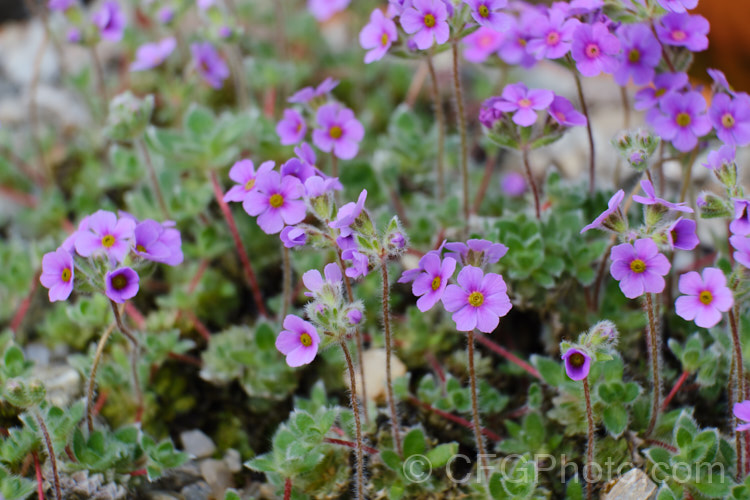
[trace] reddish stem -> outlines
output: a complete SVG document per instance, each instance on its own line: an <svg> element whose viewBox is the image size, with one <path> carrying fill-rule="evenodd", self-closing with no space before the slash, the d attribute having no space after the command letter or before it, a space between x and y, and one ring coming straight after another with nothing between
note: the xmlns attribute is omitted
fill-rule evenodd
<svg viewBox="0 0 750 500"><path fill-rule="evenodd" d="M168 358L180 361L200 367L202 366L202 361L199 359L191 356L169 352L168 354Z"/></svg>
<svg viewBox="0 0 750 500"><path fill-rule="evenodd" d="M286 478L285 482L284 493L284 500L291 500L292 487L292 483L290 478Z"/></svg>
<svg viewBox="0 0 750 500"><path fill-rule="evenodd" d="M658 440L652 439L646 439L645 442L668 450L669 451L673 453L677 453L679 450L675 447L673 446Z"/></svg>
<svg viewBox="0 0 750 500"><path fill-rule="evenodd" d="M15 333L17 332L29 308L31 300L39 284L40 273L38 270L34 275L29 292L19 305L16 313L13 317L10 324L10 329Z"/></svg>
<svg viewBox="0 0 750 500"><path fill-rule="evenodd" d="M133 477L139 476L143 476L147 475L147 471L144 467L143 469L139 469L131 472L128 474Z"/></svg>
<svg viewBox="0 0 750 500"><path fill-rule="evenodd" d="M443 385L446 381L446 377L444 371L442 367L439 363L435 356L432 352L426 352L426 359Z"/></svg>
<svg viewBox="0 0 750 500"><path fill-rule="evenodd" d="M248 283L251 289L254 301L260 315L264 317L268 317L268 313L262 298L262 295L254 272L238 230L230 208L223 198L224 194L215 171L211 170L211 178L215 196L231 233Z"/></svg>
<svg viewBox="0 0 750 500"><path fill-rule="evenodd" d="M44 494L43 479L40 465L37 453L35 450L32 454L33 456L35 469L36 473L37 489L39 500L44 500Z"/></svg>
<svg viewBox="0 0 750 500"><path fill-rule="evenodd" d="M691 373L687 371L683 371L673 387L665 399L662 404L662 411L665 411L669 404L681 387L685 382L690 374Z"/></svg>
<svg viewBox="0 0 750 500"><path fill-rule="evenodd" d="M331 444L342 445L354 449L358 445L354 442L345 440L333 438L324 438L324 442ZM379 450L365 445L361 448L369 454L378 454Z"/></svg>
<svg viewBox="0 0 750 500"><path fill-rule="evenodd" d="M541 378L541 376L537 369L525 361L519 358L501 346L484 335L478 334L476 336L476 340L492 351L504 358L508 361L518 366L531 375L536 378Z"/></svg>
<svg viewBox="0 0 750 500"><path fill-rule="evenodd" d="M434 407L428 403L422 401L411 395L410 394L409 399L410 402L436 414L450 421L460 425L470 430L473 430L473 423L461 417ZM499 435L488 429L483 427L480 432L493 441L501 441L502 437Z"/></svg>
<svg viewBox="0 0 750 500"><path fill-rule="evenodd" d="M188 294L192 294L195 290L200 282L203 275L207 269L209 264L209 260L204 259L200 261L199 267L194 276L190 282L188 288Z"/></svg>
<svg viewBox="0 0 750 500"><path fill-rule="evenodd" d="M209 329L201 322L193 312L188 310L184 310L183 312L192 323L196 331L203 337L206 342L210 342L211 338L211 333Z"/></svg>
<svg viewBox="0 0 750 500"><path fill-rule="evenodd" d="M145 318L131 302L126 302L125 307L125 312L134 322L139 330L143 330L145 328L146 322Z"/></svg>
<svg viewBox="0 0 750 500"><path fill-rule="evenodd" d="M95 416L99 414L106 402L108 398L108 390L102 390L100 395L96 403L93 408L92 413Z"/></svg>
<svg viewBox="0 0 750 500"><path fill-rule="evenodd" d="M69 444L65 446L64 450L71 462L76 463L77 463L77 461Z"/></svg>

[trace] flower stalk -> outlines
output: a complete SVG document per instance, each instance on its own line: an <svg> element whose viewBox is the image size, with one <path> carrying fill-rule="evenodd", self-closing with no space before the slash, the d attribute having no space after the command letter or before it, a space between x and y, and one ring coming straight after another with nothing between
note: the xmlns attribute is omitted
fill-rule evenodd
<svg viewBox="0 0 750 500"><path fill-rule="evenodd" d="M105 331L100 340L97 346L87 386L87 407L86 417L89 433L93 433L94 396L96 375L103 353L104 349L109 338L114 330L116 323L112 323Z"/></svg>
<svg viewBox="0 0 750 500"><path fill-rule="evenodd" d="M340 343L347 364L347 368L350 380L350 402L353 412L355 423L356 445L356 452L357 476L354 499L363 498L364 492L364 472L363 443L359 404L356 387L356 383L355 370L350 352L345 340L342 339Z"/></svg>
<svg viewBox="0 0 750 500"><path fill-rule="evenodd" d="M431 91L433 102L437 131L438 135L437 140L436 179L436 194L438 201L442 201L445 196L444 152L445 146L445 118L441 100L438 80L433 61L432 54L430 52L426 57L427 65L431 80Z"/></svg>
<svg viewBox="0 0 750 500"><path fill-rule="evenodd" d="M390 298L390 289L386 257L383 257L381 261L382 289L382 309L385 339L386 355L386 392L390 414L393 440L396 449L399 456L403 457L403 452L400 434L399 423L393 391L391 360L393 347L391 331L389 306Z"/></svg>
<svg viewBox="0 0 750 500"><path fill-rule="evenodd" d="M477 463L484 473L484 479L489 481L489 468L487 465L487 457L484 437L482 431L478 408L478 400L476 376L475 365L475 346L474 331L472 330L467 333L467 349L471 396L473 429L477 448L478 458Z"/></svg>
<svg viewBox="0 0 750 500"><path fill-rule="evenodd" d="M462 182L462 190L463 210L464 220L468 228L468 223L470 215L469 198L468 150L467 128L466 121L464 100L460 76L458 38L453 38L451 45L452 49L453 63L453 78L457 112L457 121L460 137L461 148L460 151L460 159Z"/></svg>
<svg viewBox="0 0 750 500"><path fill-rule="evenodd" d="M116 303L110 299L111 305L117 326L121 333L127 337L131 343L131 355L130 357L133 382L133 386L135 393L137 405L135 422L140 422L144 406L144 400L138 373L138 360L140 345L135 335L125 326Z"/></svg>
<svg viewBox="0 0 750 500"><path fill-rule="evenodd" d="M660 345L658 327L655 316L654 303L651 293L646 293L645 305L648 321L647 336L647 340L649 347L649 356L652 369L653 387L653 393L651 415L649 425L646 432L646 436L651 435L655 428L661 406L660 355Z"/></svg>
<svg viewBox="0 0 750 500"><path fill-rule="evenodd" d="M585 470L585 478L587 485L587 500L591 500L593 497L593 491L594 483L591 474L591 470L594 462L595 440L595 430L588 377L583 379L583 385L585 398L587 418L587 456Z"/></svg>
<svg viewBox="0 0 750 500"><path fill-rule="evenodd" d="M42 433L53 473L55 493L57 500L62 500L61 489L56 457L48 429L41 414L37 410L34 415Z"/></svg>

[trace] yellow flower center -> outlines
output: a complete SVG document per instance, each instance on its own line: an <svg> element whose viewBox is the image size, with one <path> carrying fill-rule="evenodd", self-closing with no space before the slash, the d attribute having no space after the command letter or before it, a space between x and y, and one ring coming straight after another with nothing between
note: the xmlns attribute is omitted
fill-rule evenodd
<svg viewBox="0 0 750 500"><path fill-rule="evenodd" d="M641 58L641 54L639 50L634 48L630 50L628 54L628 58L629 62L634 63L635 63L639 62Z"/></svg>
<svg viewBox="0 0 750 500"><path fill-rule="evenodd" d="M311 336L307 333L302 333L300 336L300 342L301 342L303 346L307 347L311 346L313 341L312 340Z"/></svg>
<svg viewBox="0 0 750 500"><path fill-rule="evenodd" d="M127 279L124 275L120 274L112 278L111 282L112 286L115 290L120 290L124 289L127 285L128 284Z"/></svg>
<svg viewBox="0 0 750 500"><path fill-rule="evenodd" d="M434 15L430 14L426 14L423 19L424 23L424 24L427 28L431 28L435 26L436 22Z"/></svg>
<svg viewBox="0 0 750 500"><path fill-rule="evenodd" d="M332 126L329 130L329 136L333 139L339 139L343 135L343 131L341 127L337 126Z"/></svg>
<svg viewBox="0 0 750 500"><path fill-rule="evenodd" d="M468 300L469 304L474 307L479 307L483 304L484 300L484 295L480 292L475 291L470 294Z"/></svg>
<svg viewBox="0 0 750 500"><path fill-rule="evenodd" d="M721 117L721 121L722 125L726 128L730 128L734 126L735 122L735 120L732 114L728 113L726 113Z"/></svg>
<svg viewBox="0 0 750 500"><path fill-rule="evenodd" d="M666 95L667 89L665 88L661 88L656 90L654 95L657 97L662 97L665 93Z"/></svg>
<svg viewBox="0 0 750 500"><path fill-rule="evenodd" d="M520 46L524 47L527 45L527 41L523 38L519 37L517 40L517 42Z"/></svg>
<svg viewBox="0 0 750 500"><path fill-rule="evenodd" d="M138 244L137 246L136 244L136 249L138 252L145 253L146 251L145 247L142 245Z"/></svg>
<svg viewBox="0 0 750 500"><path fill-rule="evenodd" d="M703 290L699 295L699 299L703 304L707 305L711 304L713 300L713 296L711 292L707 290Z"/></svg>
<svg viewBox="0 0 750 500"><path fill-rule="evenodd" d="M569 364L576 368L579 368L583 366L585 362L585 358L582 353L576 352L569 356L568 360Z"/></svg>
<svg viewBox="0 0 750 500"><path fill-rule="evenodd" d="M387 33L383 33L381 37L381 44L382 46L386 46L389 42L389 37Z"/></svg>
<svg viewBox="0 0 750 500"><path fill-rule="evenodd" d="M255 185L255 178L248 180L244 186L244 190L247 191L249 191L253 189Z"/></svg>
<svg viewBox="0 0 750 500"><path fill-rule="evenodd" d="M284 202L284 199L282 195L278 194L275 194L270 197L269 202L270 206L274 208L278 208L282 206Z"/></svg>
<svg viewBox="0 0 750 500"><path fill-rule="evenodd" d="M65 268L62 272L61 277L64 282L69 282L72 276L71 270L69 268Z"/></svg>
<svg viewBox="0 0 750 500"><path fill-rule="evenodd" d="M483 18L488 18L490 14L490 9L484 4L479 7L478 11L479 15Z"/></svg>
<svg viewBox="0 0 750 500"><path fill-rule="evenodd" d="M691 124L692 119L690 115L688 113L682 112L677 115L676 119L676 123L681 127L686 127Z"/></svg>
<svg viewBox="0 0 750 500"><path fill-rule="evenodd" d="M431 287L433 290L437 290L440 287L441 283L441 278L440 276L436 276L432 281Z"/></svg>
<svg viewBox="0 0 750 500"><path fill-rule="evenodd" d="M105 248L109 248L113 246L115 242L115 237L111 235L107 235L102 238L101 243Z"/></svg>
<svg viewBox="0 0 750 500"><path fill-rule="evenodd" d="M646 265L644 261L640 259L635 259L630 263L630 267L632 271L639 274L644 272L646 269Z"/></svg>

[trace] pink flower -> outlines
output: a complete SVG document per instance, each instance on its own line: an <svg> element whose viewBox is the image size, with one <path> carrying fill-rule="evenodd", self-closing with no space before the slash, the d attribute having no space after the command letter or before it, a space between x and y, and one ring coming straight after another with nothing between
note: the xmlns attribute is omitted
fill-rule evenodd
<svg viewBox="0 0 750 500"><path fill-rule="evenodd" d="M347 228L352 225L363 210L367 195L367 190L362 190L356 203L350 202L340 207L335 221L329 222L329 226L333 228L339 228L337 229Z"/></svg>
<svg viewBox="0 0 750 500"><path fill-rule="evenodd" d="M157 42L144 44L139 47L136 52L136 58L130 67L130 71L142 71L151 69L161 65L174 50L177 44L175 37L168 37Z"/></svg>
<svg viewBox="0 0 750 500"><path fill-rule="evenodd" d="M731 245L735 250L733 254L734 259L746 268L750 268L750 238L739 235L732 235L729 240Z"/></svg>
<svg viewBox="0 0 750 500"><path fill-rule="evenodd" d="M584 379L589 375L592 359L590 355L584 351L576 348L569 348L562 357L563 361L564 361L566 373L571 380L579 381Z"/></svg>
<svg viewBox="0 0 750 500"><path fill-rule="evenodd" d="M524 83L520 82L505 87L501 96L501 100L495 103L494 107L499 110L505 112L514 112L512 121L521 126L531 126L537 121L537 111L546 109L554 100L554 92L544 89L528 89Z"/></svg>
<svg viewBox="0 0 750 500"><path fill-rule="evenodd" d="M447 21L448 17L448 12L445 4L440 0L414 0L412 5L404 10L401 15L400 20L402 27L406 33L414 35L413 39L418 49L423 50L430 48L435 42L439 45L447 42L450 35L450 29Z"/></svg>
<svg viewBox="0 0 750 500"><path fill-rule="evenodd" d="M288 366L293 367L298 367L305 364L309 364L316 356L320 342L320 338L314 326L310 323L295 315L287 315L284 320L283 325L284 330L278 335L275 345L280 352L285 355Z"/></svg>
<svg viewBox="0 0 750 500"><path fill-rule="evenodd" d="M452 317L458 331L471 331L476 328L480 331L486 333L492 333L499 323L499 318L506 315L512 306L509 298L506 292L507 288L502 276L494 273L489 273L485 275L481 269L473 266L466 266L459 273L457 277L458 285L451 284L445 289L442 299L443 304L447 311L454 313Z"/></svg>
<svg viewBox="0 0 750 500"><path fill-rule="evenodd" d="M617 69L618 63L616 56L620 51L620 41L615 35L611 34L604 23L598 22L592 25L584 24L579 25L574 34L571 50L571 54L576 63L577 70L584 76L589 77L598 76L601 72L612 73Z"/></svg>
<svg viewBox="0 0 750 500"><path fill-rule="evenodd" d="M695 270L682 275L679 280L679 291L685 295L677 298L675 302L675 312L684 319L690 321L694 321L698 327L710 328L718 324L722 317L722 313L730 310L734 303L732 291L726 286L726 278L723 272L717 268L705 268L700 276Z"/></svg>
<svg viewBox="0 0 750 500"><path fill-rule="evenodd" d="M329 263L324 267L325 280L318 269L308 270L303 274L302 279L305 286L310 292L305 292L305 296L312 297L321 290L322 287L327 284L332 287L337 287L341 284L342 278L342 274L339 266L334 263Z"/></svg>
<svg viewBox="0 0 750 500"><path fill-rule="evenodd" d="M358 153L359 143L364 138L364 129L351 110L336 103L330 103L322 106L318 109L316 117L319 127L313 131L313 143L321 150L325 152L332 152L336 157L346 160L352 159Z"/></svg>
<svg viewBox="0 0 750 500"><path fill-rule="evenodd" d="M315 18L320 22L326 21L338 12L344 10L349 4L351 0L308 0L307 5L308 9Z"/></svg>
<svg viewBox="0 0 750 500"><path fill-rule="evenodd" d="M250 216L258 216L257 222L261 229L268 234L278 233L287 225L296 225L304 219L306 214L306 206L304 201L300 199L305 191L302 184L295 176L281 176L277 171L269 171L257 177L256 189L248 193L243 203L243 207Z"/></svg>
<svg viewBox="0 0 750 500"><path fill-rule="evenodd" d="M633 195L632 200L644 205L662 205L672 210L687 213L693 213L693 209L687 206L687 203L683 202L679 203L673 203L656 196L654 188L652 184L649 180L645 179L641 181L641 187L647 196Z"/></svg>
<svg viewBox="0 0 750 500"><path fill-rule="evenodd" d="M42 261L42 273L40 277L40 281L43 286L49 289L49 298L50 302L66 300L72 292L74 283L74 264L73 257L69 252L62 248L58 248L56 251L45 254Z"/></svg>
<svg viewBox="0 0 750 500"><path fill-rule="evenodd" d="M375 9L371 14L369 23L363 28L359 34L360 45L368 51L363 59L366 64L379 60L387 53L393 42L397 40L398 36L396 25L392 20L386 17L380 9Z"/></svg>
<svg viewBox="0 0 750 500"><path fill-rule="evenodd" d="M580 232L582 234L591 229L607 229L617 232L619 223L622 219L622 215L619 208L624 196L624 191L621 189L616 192L610 199L608 203L608 208L591 223L584 227Z"/></svg>
<svg viewBox="0 0 750 500"><path fill-rule="evenodd" d="M134 237L135 221L130 218L118 218L114 213L103 210L99 210L87 218L86 230L79 230L75 239L75 249L79 255L86 257L97 254L105 254L117 262L122 262L130 251Z"/></svg>
<svg viewBox="0 0 750 500"><path fill-rule="evenodd" d="M244 159L236 162L230 170L229 177L238 184L234 186L224 195L224 201L231 202L243 202L248 194L255 189L257 178L272 170L275 165L273 161L268 161L261 164L256 173L252 160Z"/></svg>
<svg viewBox="0 0 750 500"><path fill-rule="evenodd" d="M102 39L117 42L122 39L126 21L125 15L117 1L111 0L104 3L99 11L95 12L92 18L93 23L99 28Z"/></svg>
<svg viewBox="0 0 750 500"><path fill-rule="evenodd" d="M463 54L465 59L470 62L479 63L483 62L500 48L503 42L504 38L503 34L491 28L481 27L478 30L464 37L462 43L466 46Z"/></svg>
<svg viewBox="0 0 750 500"><path fill-rule="evenodd" d="M464 0L464 2L470 6L473 19L481 26L493 29L497 31L505 31L513 21L513 18L506 14L500 12L501 9L507 6L507 0Z"/></svg>
<svg viewBox="0 0 750 500"><path fill-rule="evenodd" d="M417 306L420 311L424 312L432 308L442 297L446 287L456 268L456 262L453 258L447 257L441 262L440 257L437 253L429 252L420 259L419 266L424 272L418 275L415 279L412 285L412 291L414 295L420 297L417 301Z"/></svg>
<svg viewBox="0 0 750 500"><path fill-rule="evenodd" d="M637 239L633 245L626 243L615 246L611 251L612 264L610 268L611 276L620 282L620 287L625 296L632 299L641 296L645 293L661 293L666 285L663 276L669 272L671 265L666 257L660 253L656 244L650 239Z"/></svg>
<svg viewBox="0 0 750 500"><path fill-rule="evenodd" d="M307 128L304 120L300 113L293 109L284 109L283 118L278 123L276 127L276 131L282 145L298 144L305 136Z"/></svg>
<svg viewBox="0 0 750 500"><path fill-rule="evenodd" d="M139 289L139 277L137 273L129 267L124 267L107 273L105 279L105 293L108 298L117 303L123 303L136 295Z"/></svg>
<svg viewBox="0 0 750 500"><path fill-rule="evenodd" d="M154 220L146 219L136 225L134 232L135 240L135 253L145 259L166 264L172 266L180 264L183 260L183 253L181 247L181 236L179 230L174 228L174 222L170 222L160 223Z"/></svg>

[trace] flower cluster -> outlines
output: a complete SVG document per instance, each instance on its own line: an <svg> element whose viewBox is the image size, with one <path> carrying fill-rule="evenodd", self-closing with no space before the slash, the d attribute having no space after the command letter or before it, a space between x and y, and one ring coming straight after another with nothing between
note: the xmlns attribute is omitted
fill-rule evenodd
<svg viewBox="0 0 750 500"><path fill-rule="evenodd" d="M598 323L587 331L579 335L576 343L564 341L559 345L566 372L570 379L576 381L582 380L588 377L593 361L603 361L612 359L619 336L616 326L610 321L605 320Z"/></svg>
<svg viewBox="0 0 750 500"><path fill-rule="evenodd" d="M83 292L96 291L103 293L113 302L122 303L136 295L139 288L139 274L135 271L151 261L176 266L183 261L180 233L171 222L160 223L150 219L139 221L124 212L120 217L111 212L100 210L81 220L77 230L56 251L44 254L40 281L49 291L49 301L66 300L75 288Z"/></svg>

